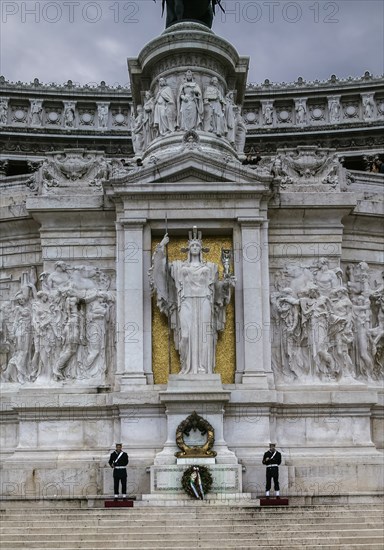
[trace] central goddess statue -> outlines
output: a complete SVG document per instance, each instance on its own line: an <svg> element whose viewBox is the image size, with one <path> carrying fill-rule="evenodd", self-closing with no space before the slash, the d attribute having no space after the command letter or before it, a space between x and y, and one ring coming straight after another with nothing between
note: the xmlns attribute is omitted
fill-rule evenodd
<svg viewBox="0 0 384 550"><path fill-rule="evenodd" d="M188 259L184 261L176 260L168 263L166 249L170 237L166 234L156 249L153 255L150 276L152 290L156 290L157 298L157 304L161 312L166 314L170 322L170 327L173 331L175 346L179 353L181 366L180 374L212 374L215 367L215 354L218 332L224 330L226 318L226 308L231 298L231 287L235 285L235 277L229 273L228 265L224 262L224 274L223 279L219 280L218 264L203 261L202 253L209 251L203 247L200 233L195 226L189 234L188 248L182 250L188 253Z"/></svg>

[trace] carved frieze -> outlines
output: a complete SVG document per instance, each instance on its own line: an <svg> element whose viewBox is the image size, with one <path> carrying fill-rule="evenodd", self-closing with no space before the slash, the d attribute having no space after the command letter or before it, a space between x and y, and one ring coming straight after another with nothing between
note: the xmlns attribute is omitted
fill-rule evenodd
<svg viewBox="0 0 384 550"><path fill-rule="evenodd" d="M382 379L384 368L384 289L383 285L372 288L370 280L370 269L365 262L348 265L344 278L342 271L339 267L330 268L328 258L321 258L312 265L287 264L275 277L275 290L271 295L271 308L272 321L275 327L272 349L272 363L275 376L280 383L339 383L343 381L350 383L361 381L368 382L377 382Z"/></svg>
<svg viewBox="0 0 384 550"><path fill-rule="evenodd" d="M186 132L205 132L227 141L238 153L242 154L245 143L246 126L241 114L241 106L236 104L236 90L226 90L226 83L220 82L216 75L205 81L200 73L197 77L189 68L186 72L169 76L167 79L163 77L159 78L154 91L146 90L142 95L143 104L137 105L135 114L131 115L130 123L133 148L136 156L142 156L156 138L168 136L180 132L180 142Z"/></svg>
<svg viewBox="0 0 384 550"><path fill-rule="evenodd" d="M62 261L56 261L53 272L43 272L38 279L35 268L31 268L23 274L19 291L1 306L2 327L1 358L1 382L22 384L31 383L46 385L61 381L76 383L80 381L104 383L107 371L107 366L112 364L114 356L115 306L115 292L110 290L112 277L105 271L93 266L83 265L69 265Z"/></svg>
<svg viewBox="0 0 384 550"><path fill-rule="evenodd" d="M164 59L157 64L154 69L153 75L155 78L162 74L181 67L186 67L207 69L219 74L224 74L224 69L221 63L220 63L212 57L207 55L186 54L180 53L177 57L173 56Z"/></svg>
<svg viewBox="0 0 384 550"><path fill-rule="evenodd" d="M288 185L291 191L295 189L299 190L314 186L320 191L326 191L332 188L338 187L339 183L341 166L335 151L330 149L313 146L300 146L294 149L278 149L276 157L272 158L271 171L280 183L280 189L286 189ZM325 188L323 184L327 184Z"/></svg>
<svg viewBox="0 0 384 550"><path fill-rule="evenodd" d="M41 194L67 192L69 188L72 193L86 193L90 191L99 192L103 192L102 183L111 178L124 177L129 173L131 166L116 159L107 161L101 152L90 152L79 149L67 149L61 152L48 153L41 166L37 172L31 176L28 186L37 193Z"/></svg>

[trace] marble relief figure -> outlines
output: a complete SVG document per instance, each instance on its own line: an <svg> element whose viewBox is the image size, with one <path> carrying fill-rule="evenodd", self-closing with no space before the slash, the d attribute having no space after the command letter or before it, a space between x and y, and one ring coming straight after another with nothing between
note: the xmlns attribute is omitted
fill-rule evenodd
<svg viewBox="0 0 384 550"><path fill-rule="evenodd" d="M38 100L36 100L31 102L31 125L36 126L40 126L42 122L42 102Z"/></svg>
<svg viewBox="0 0 384 550"><path fill-rule="evenodd" d="M345 283L341 268L330 268L328 259L322 257L312 265L286 265L282 271L276 274L275 283L276 291L271 294L271 317L275 328L272 346L272 364L276 379L288 382L312 383L316 381L327 382L339 382L380 381L384 373L384 285L371 289L369 266L364 262L347 266Z"/></svg>
<svg viewBox="0 0 384 550"><path fill-rule="evenodd" d="M238 154L243 154L245 145L247 129L246 124L242 115L242 109L241 105L234 106L235 126L235 149Z"/></svg>
<svg viewBox="0 0 384 550"><path fill-rule="evenodd" d="M155 98L154 105L154 118L153 122L156 136L159 135L163 136L175 131L176 118L175 101L173 92L171 88L167 83L166 78L160 78L158 91Z"/></svg>
<svg viewBox="0 0 384 550"><path fill-rule="evenodd" d="M11 301L12 316L2 313L2 334L4 347L9 350L1 364L1 381L21 384L34 383L45 385L54 382L74 382L92 379L103 380L106 374L107 366L113 360L114 348L114 340L115 294L109 290L111 281L109 276L96 267L84 265L71 266L62 261L57 261L52 272L43 272L37 281L27 273L27 280ZM36 289L36 284L41 286L40 290Z"/></svg>
<svg viewBox="0 0 384 550"><path fill-rule="evenodd" d="M202 124L203 110L203 106L202 93L200 87L194 79L191 70L187 70L185 77L185 80L180 86L177 99L178 111L178 116L177 127L182 130L186 131L200 129Z"/></svg>
<svg viewBox="0 0 384 550"><path fill-rule="evenodd" d="M8 112L8 101L4 99L1 99L0 102L0 124L7 124Z"/></svg>
<svg viewBox="0 0 384 550"><path fill-rule="evenodd" d="M147 148L154 138L154 99L152 94L148 89L145 93L145 97L143 105L143 130L144 146L144 150Z"/></svg>
<svg viewBox="0 0 384 550"><path fill-rule="evenodd" d="M132 116L131 125L132 131L131 129L132 135L132 144L135 155L141 155L144 149L144 113L142 105L137 105L137 116L135 117Z"/></svg>
<svg viewBox="0 0 384 550"><path fill-rule="evenodd" d="M22 383L29 379L30 373L30 368L32 353L31 345L32 339L32 311L30 302L26 293L22 291L15 296L13 314L13 322L10 329L10 341L12 346L13 352L7 366L7 381L12 381Z"/></svg>
<svg viewBox="0 0 384 550"><path fill-rule="evenodd" d="M226 319L226 308L231 298L231 288L235 283L235 278L225 269L223 279L219 281L218 264L203 261L203 252L208 250L203 248L201 233L194 227L189 236L188 247L182 250L188 253L187 261L176 260L168 263L166 249L169 239L167 233L155 250L152 260L152 267L149 273L152 289L156 291L158 308L170 318L170 325L173 331L175 347L179 351L181 367L180 374L206 374L213 373L215 366L215 355L218 332L224 330Z"/></svg>
<svg viewBox="0 0 384 550"><path fill-rule="evenodd" d="M236 122L236 114L237 110L234 102L234 98L235 92L230 90L226 95L225 100L225 108L226 130L226 137L232 146L235 146Z"/></svg>
<svg viewBox="0 0 384 550"><path fill-rule="evenodd" d="M203 98L204 102L204 131L210 132L215 134L220 137L226 134L226 123L224 110L225 102L221 90L219 89L217 77L212 77L209 85L205 89Z"/></svg>

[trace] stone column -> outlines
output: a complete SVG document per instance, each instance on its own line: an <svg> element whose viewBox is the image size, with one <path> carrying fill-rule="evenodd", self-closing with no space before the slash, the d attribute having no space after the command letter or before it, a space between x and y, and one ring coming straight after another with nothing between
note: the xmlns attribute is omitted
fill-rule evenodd
<svg viewBox="0 0 384 550"><path fill-rule="evenodd" d="M263 254L261 235L261 228L264 218L238 218L241 229L242 251L241 255L243 278L243 306L244 310L243 325L240 330L240 336L243 342L244 352L244 369L242 382L254 385L261 389L268 389L268 385L265 371L270 369L270 365L265 364L266 358L263 335L264 325L263 310L266 306L263 297L263 272L262 268Z"/></svg>
<svg viewBox="0 0 384 550"><path fill-rule="evenodd" d="M146 384L146 378L144 372L144 331L143 316L144 312L143 257L143 235L146 219L123 219L118 220L119 226L117 242L118 251L117 256L117 311L118 329L117 376L120 381L121 386L129 386L133 384Z"/></svg>
<svg viewBox="0 0 384 550"><path fill-rule="evenodd" d="M269 247L268 230L269 224L267 220L264 220L261 225L261 248L262 252L261 263L261 281L262 303L262 322L263 354L264 372L269 373L268 376L273 384L273 377L271 361L271 325L270 302L270 288L269 265Z"/></svg>

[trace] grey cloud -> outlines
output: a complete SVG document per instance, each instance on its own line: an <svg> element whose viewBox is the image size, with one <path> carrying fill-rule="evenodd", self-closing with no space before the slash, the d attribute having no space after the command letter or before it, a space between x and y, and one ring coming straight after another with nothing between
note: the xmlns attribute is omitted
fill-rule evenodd
<svg viewBox="0 0 384 550"><path fill-rule="evenodd" d="M370 0L362 1L345 0L336 2L282 1L276 5L271 17L272 3L267 1L254 2L242 0L225 2L228 14L217 14L213 30L233 44L241 55L249 55L251 59L249 81L262 82L266 77L275 82L290 82L301 76L307 80L326 79L333 73L340 77L361 76L366 69L376 74L384 73L383 50L383 2ZM104 80L109 84L119 83L123 85L128 82L126 58L136 56L144 45L164 30L164 21L161 17L161 1L143 0L132 2L109 0L74 0L72 15L68 7L60 13L55 11L56 2L26 0L25 4L31 9L38 4L37 14L22 14L21 6L23 2L2 0L0 71L9 80L31 81L36 77L45 82L64 82L69 79L82 84ZM11 16L12 6L19 11Z"/></svg>

